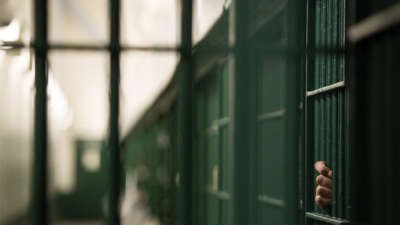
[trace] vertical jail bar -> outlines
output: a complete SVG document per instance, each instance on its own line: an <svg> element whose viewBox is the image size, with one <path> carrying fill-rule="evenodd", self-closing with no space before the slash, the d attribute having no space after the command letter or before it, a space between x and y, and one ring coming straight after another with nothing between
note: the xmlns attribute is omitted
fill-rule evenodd
<svg viewBox="0 0 400 225"><path fill-rule="evenodd" d="M109 132L109 164L110 166L109 171L108 210L107 225L120 225L120 219L119 209L120 205L120 178L121 174L119 138L119 94L120 72L120 0L110 0L109 4L110 10L110 21L109 25L110 33L110 97L110 109Z"/></svg>
<svg viewBox="0 0 400 225"><path fill-rule="evenodd" d="M336 217L338 208L337 205L338 200L337 197L338 184L337 179L337 162L338 158L337 155L338 151L337 146L337 108L338 110L337 103L337 96L340 91L335 91L332 95L332 143L331 141L332 157L331 167L332 171L334 171L332 179L332 187L333 191L332 196L333 201L332 204L332 216ZM332 26L332 36L331 45L333 49L337 49L338 45L337 44L338 37L337 39L338 28L337 30L338 19L337 8L338 10L337 0L333 0L332 3L332 12L331 16ZM332 53L332 83L338 82L337 75L337 62L336 58L338 53Z"/></svg>
<svg viewBox="0 0 400 225"><path fill-rule="evenodd" d="M230 187L231 187L232 198L230 203L228 214L228 224L233 225L237 225L248 224L249 211L243 210L248 204L248 167L248 150L247 152L249 136L246 132L249 124L247 120L248 116L247 94L249 82L248 48L247 41L249 12L249 5L248 1L232 0L229 16L229 46L234 50L229 55L228 68L230 76L230 91L229 96L230 102L229 106L232 119L232 123L230 127L230 147L231 152L229 162L231 162L229 171L232 178Z"/></svg>
<svg viewBox="0 0 400 225"><path fill-rule="evenodd" d="M314 172L313 165L317 157L316 156L315 146L317 146L316 139L317 134L316 123L314 119L318 114L317 107L316 108L317 101L307 97L306 93L304 93L305 103L306 108L305 115L305 130L304 128L305 136L305 146L304 151L305 155L304 174L304 212L311 210L315 210L315 205L312 197L311 197L316 183L314 178L316 173ZM306 58L305 87L305 91L314 89L316 81L315 79L316 61L314 52L308 50L314 47L316 35L314 21L316 21L316 1L311 0L307 0L306 9L307 7L306 24ZM306 217L304 220L304 224L308 224Z"/></svg>
<svg viewBox="0 0 400 225"><path fill-rule="evenodd" d="M315 100L311 100L314 106L314 113L315 117L314 122L314 161L322 160L320 150L321 137L320 122L320 115L321 101L318 96ZM318 48L320 45L320 28L321 24L320 20L321 16L321 0L317 0L314 4L315 4L315 8L314 12L315 16L315 28L314 26L315 34L315 42L311 46ZM319 74L320 68L320 58L318 54L314 54L314 72L313 76L314 78L314 85L312 85L312 88L315 89L319 88L320 78ZM314 203L314 211L318 211L320 209ZM316 176L317 174L315 171L314 173ZM316 181L314 186L316 186Z"/></svg>
<svg viewBox="0 0 400 225"><path fill-rule="evenodd" d="M346 162L343 160L346 160L344 152L345 141L344 138L345 133L344 131L345 127L344 125L345 121L344 114L345 111L344 92L340 90L338 98L338 152L339 150L338 159L338 168L337 175L339 184L337 193L338 203L338 216L342 218L346 217L346 203L347 199L345 199L345 185L348 185L349 175L345 171L345 166ZM345 48L345 26L346 13L345 8L346 0L339 0L338 10L339 12L339 22L338 33L339 35L338 40L338 44L340 50ZM338 79L345 80L345 57L342 53L339 57L338 74Z"/></svg>
<svg viewBox="0 0 400 225"><path fill-rule="evenodd" d="M179 179L177 211L178 215L177 224L182 225L192 224L191 196L192 190L191 181L192 183L191 174L192 144L192 106L193 84L193 72L192 49L192 30L193 4L192 0L181 0L181 10L182 15L181 20L181 47L180 51L181 55L181 61L183 69L179 74L178 113L178 163Z"/></svg>
<svg viewBox="0 0 400 225"><path fill-rule="evenodd" d="M349 218L351 214L350 195L349 191L352 177L350 175L350 160L351 162L350 153L351 149L349 143L349 128L350 124L349 115L350 111L349 96L352 91L347 87L343 93L343 123L343 149L344 161L343 170L344 184L342 188L343 204L344 218ZM341 0L340 3L340 10L342 14L341 19L340 17L342 26L341 25L339 33L340 35L339 40L340 49L344 49L348 50L346 43L346 31L349 21L348 17L349 11L351 7L347 7L348 4L350 4L349 1ZM340 68L343 80L348 83L347 81L349 77L346 72L349 66L346 60L346 55L341 53L341 63Z"/></svg>
<svg viewBox="0 0 400 225"><path fill-rule="evenodd" d="M298 71L304 69L300 62L300 58L305 50L305 46L303 36L304 29L303 26L305 21L297 19L295 18L304 18L302 10L306 2L305 0L296 1L288 1L288 10L286 26L287 26L288 38L287 49L295 49L295 52L288 51L286 52L287 64L288 65L287 76L285 83L285 102L286 116L285 120L284 151L286 161L285 167L285 177L290 178L285 180L285 225L298 225L298 191L297 187L299 182L296 178L298 173L298 161L297 159L300 145L299 140L299 134L300 94L300 77L301 73Z"/></svg>
<svg viewBox="0 0 400 225"><path fill-rule="evenodd" d="M218 174L221 174L218 176L217 185L217 191L224 190L223 180L224 178L224 173L225 167L224 169L223 146L223 132L221 128L222 127L218 127L217 143L218 153L218 161L219 169ZM224 100L222 94L223 90L222 85L222 68L218 67L215 72L217 77L217 86L218 94L217 92L218 98L218 103L217 118L219 119L223 118L223 102ZM224 224L223 211L223 207L224 203L222 199L218 199L219 207L218 205L219 215L219 224Z"/></svg>
<svg viewBox="0 0 400 225"><path fill-rule="evenodd" d="M35 65L35 91L36 89L35 100L34 129L34 149L32 190L31 211L31 225L44 225L48 224L47 215L48 217L47 208L47 160L48 156L47 151L47 96L46 92L47 86L47 55L48 51L47 22L47 0L34 0L34 27Z"/></svg>
<svg viewBox="0 0 400 225"><path fill-rule="evenodd" d="M325 48L329 50L327 54L327 71L326 69L327 76L327 80L325 84L330 85L334 83L333 79L332 66L332 55L333 57L332 48L333 50L332 38L333 34L332 25L333 0L328 0L327 3L326 25L327 27L326 37ZM333 119L332 110L333 107L332 100L334 93L327 93L326 97L327 107L327 122L326 120L327 126L327 158L328 166L332 169L334 158L333 154L334 150L332 147L333 135L333 127L332 123ZM335 213L335 200L332 196L331 214ZM335 184L334 179L332 181L332 188ZM334 188L332 192L336 192Z"/></svg>

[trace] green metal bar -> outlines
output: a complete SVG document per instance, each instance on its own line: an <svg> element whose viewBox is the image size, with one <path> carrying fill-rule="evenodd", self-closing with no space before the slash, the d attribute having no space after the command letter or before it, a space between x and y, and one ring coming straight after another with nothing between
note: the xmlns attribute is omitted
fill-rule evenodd
<svg viewBox="0 0 400 225"><path fill-rule="evenodd" d="M284 139L284 152L285 158L284 173L286 178L284 190L285 214L284 221L286 225L299 225L298 188L299 180L297 180L299 167L298 156L300 144L299 141L300 114L300 104L301 100L300 95L301 78L302 72L298 71L304 69L300 59L304 54L293 54L289 53L286 55L287 63L287 72L285 84L285 106L286 112L284 132L285 132ZM297 52L304 52L306 46L304 42L303 33L305 20L299 19L297 18L302 18L302 11L307 2L303 0L297 1L288 1L288 7L287 22L285 25L288 31L288 41L287 45L289 49L298 47L299 51Z"/></svg>
<svg viewBox="0 0 400 225"><path fill-rule="evenodd" d="M351 218L350 190L351 184L350 167L352 158L350 157L352 149L350 149L350 132L349 132L351 120L350 119L350 94L354 91L349 89L344 89L344 105L345 109L344 114L345 119L344 132L344 156L345 160L344 169L344 179L345 179L343 191L344 199L344 209L345 213L344 218ZM352 74L348 72L349 70L349 63L347 63L350 51L346 43L347 31L350 23L351 17L351 7L348 7L354 2L342 0L341 3L341 11L343 12L342 21L343 25L340 32L340 43L339 48L343 48L347 49L344 53L340 54L343 59L343 64L342 68L343 72L343 80L347 81Z"/></svg>
<svg viewBox="0 0 400 225"><path fill-rule="evenodd" d="M192 196L191 175L192 144L192 113L193 77L192 40L193 0L181 0L182 17L181 20L181 39L182 43L181 52L181 61L183 70L179 74L178 87L179 85L178 96L178 160L178 168L180 180L177 195L178 193L177 212L178 214L176 220L177 224L184 225L194 224L191 208L192 204L191 200Z"/></svg>
<svg viewBox="0 0 400 225"><path fill-rule="evenodd" d="M198 213L197 217L199 225L205 224L206 218L205 219L206 211L206 182L207 168L205 164L206 162L206 146L205 131L204 133L206 121L205 118L206 113L205 108L205 97L203 92L197 91L196 103L198 106L198 118L197 123L199 124L197 130L199 142L199 149L196 151L199 151L199 159L198 157L200 168L199 167L200 173L199 181L200 183L199 188L200 191L199 194L200 199Z"/></svg>
<svg viewBox="0 0 400 225"><path fill-rule="evenodd" d="M332 179L333 183L332 184L333 189L332 196L333 201L332 204L332 216L336 217L338 209L338 203L339 199L337 197L338 186L337 175L338 152L337 139L337 111L338 109L337 104L338 104L337 100L337 96L339 91L335 91L332 96L332 143L331 147L332 151L332 160L331 167L332 171L334 171ZM338 15L337 11L338 7L338 0L332 0L332 13L331 17L332 21L332 48L338 48L337 42L338 38L337 39L338 33ZM337 54L332 54L332 82L338 82L337 75Z"/></svg>
<svg viewBox="0 0 400 225"><path fill-rule="evenodd" d="M248 202L249 190L248 184L249 178L249 156L248 151L243 150L248 148L249 144L248 126L250 125L247 118L250 118L248 101L249 81L249 67L249 56L247 40L248 36L249 5L248 1L233 0L231 4L229 15L229 45L235 49L229 55L228 67L230 76L230 91L229 95L230 101L230 114L232 118L232 123L230 127L230 161L230 175L232 178L230 188L232 199L230 203L228 214L228 225L239 225L248 224L249 219Z"/></svg>
<svg viewBox="0 0 400 225"><path fill-rule="evenodd" d="M313 167L314 162L317 158L316 155L315 146L317 146L315 136L317 135L317 131L314 118L318 115L316 105L318 99L311 99L307 97L307 91L315 88L315 78L316 62L315 55L307 49L314 48L316 35L315 29L316 17L315 9L316 1L311 0L307 0L306 27L307 25L306 37L306 51L305 92L304 96L306 109L305 114L305 149L304 178L305 182L304 189L304 209L302 215L304 224L308 224L307 220L303 214L307 211L315 211L315 205L313 199L313 194L315 186L315 173Z"/></svg>
<svg viewBox="0 0 400 225"><path fill-rule="evenodd" d="M312 220L322 222L321 224L326 224L339 225L350 224L350 222L349 221L338 218L334 218L327 216L326 216L322 214L306 212L306 217L312 219ZM318 224L320 224L319 222Z"/></svg>
<svg viewBox="0 0 400 225"><path fill-rule="evenodd" d="M343 105L343 94L344 93L340 92L338 98L338 168L336 174L337 172L338 181L337 181L339 185L337 186L339 187L337 192L338 202L338 217L343 218L344 216L344 203L343 205L344 192L343 188L345 179L344 180L344 175L343 171L344 167L344 157L343 150L344 152L343 145L343 110L344 112Z"/></svg>
<svg viewBox="0 0 400 225"><path fill-rule="evenodd" d="M332 47L333 49L337 49L339 48L338 41L339 32L338 31L338 25L340 18L339 19L338 8L338 4L340 0L333 0L332 3L333 4L332 9L332 21L333 19L332 28L332 32L333 30L332 37ZM333 53L332 60L333 66L332 70L333 69L332 73L333 75L333 82L335 83L339 81L337 73L337 54L339 53Z"/></svg>
<svg viewBox="0 0 400 225"><path fill-rule="evenodd" d="M322 105L321 108L321 137L322 135L321 142L322 160L326 161L327 159L327 126L326 128L327 122L327 105L326 96L321 96ZM321 33L320 46L326 47L326 32L327 34L326 26L326 22L327 6L326 4L328 0L321 0L321 24L320 31ZM328 84L327 79L327 58L326 54L322 54L320 55L321 59L321 65L320 74L321 78L319 86L320 87L326 86Z"/></svg>
<svg viewBox="0 0 400 225"><path fill-rule="evenodd" d="M332 137L331 120L332 122L331 113L332 105L331 100L332 95L329 92L326 96L326 102L327 106L326 110L326 117L327 141L326 145L327 155L326 161L327 160L329 166L331 166L332 155L332 151L331 146ZM326 41L325 46L330 46L332 45L331 38L332 34L331 19L331 4L332 0L328 0L326 3ZM331 64L332 66L331 58L331 54L327 53L326 54L326 85L332 84L332 79Z"/></svg>
<svg viewBox="0 0 400 225"><path fill-rule="evenodd" d="M200 222L200 215L199 210L201 207L201 198L200 200L201 192L201 161L202 163L201 154L201 149L200 145L201 145L199 136L200 132L199 128L201 115L199 112L199 105L201 101L199 92L194 91L193 96L196 101L193 105L193 141L192 139L193 152L191 160L192 160L192 173L193 175L191 180L193 189L192 194L192 204L191 208L192 210L191 214L193 218L193 221Z"/></svg>
<svg viewBox="0 0 400 225"><path fill-rule="evenodd" d="M30 222L33 225L44 225L48 224L47 186L48 181L47 166L48 153L47 142L48 142L47 135L47 75L47 58L48 50L47 46L48 40L48 36L47 27L48 23L47 12L47 0L34 0L34 41L36 46L35 51L35 101L34 128L34 143L33 166L32 188L30 216L31 217Z"/></svg>
<svg viewBox="0 0 400 225"><path fill-rule="evenodd" d="M119 103L120 98L119 94L120 80L120 10L120 0L110 0L109 4L110 8L110 52L110 106L109 135L108 139L109 149L109 164L110 166L109 171L108 210L107 225L120 225L120 212L119 208L120 204L121 180L121 165L119 139Z"/></svg>
<svg viewBox="0 0 400 225"><path fill-rule="evenodd" d="M250 213L251 211L250 217L249 224L258 224L262 223L260 220L260 205L256 199L258 195L262 192L263 183L265 179L260 179L267 176L264 175L264 169L265 163L262 162L262 148L259 140L263 133L259 122L255 122L253 126L254 126L254 131L252 142L255 150L250 152L250 160L255 162L251 168L251 172L255 171L254 172L254 176L250 176L250 187L253 187L249 190L250 192ZM253 77L255 89L254 107L253 111L254 117L258 114L262 112L262 108L263 98L260 90L264 90L264 84L262 76L258 75L259 74L261 74L260 69L260 63L256 62L256 66L252 67L251 73L255 73L257 75ZM256 58L259 54L255 53L252 57L254 57L260 61L260 57Z"/></svg>
<svg viewBox="0 0 400 225"><path fill-rule="evenodd" d="M314 113L315 117L313 118L314 122L314 161L321 160L321 153L320 155L321 150L320 145L321 141L320 118L321 114L320 113L320 106L321 101L319 97L314 101L315 106L314 107L315 112ZM314 12L315 16L315 41L314 45L318 48L320 44L320 33L319 31L321 22L320 21L321 13L320 15L321 9L321 0L317 0L315 3L315 8ZM320 73L319 75L320 67L320 59L319 55L315 55L314 59L315 61L315 69L313 75L315 79L314 82L314 89L319 88L320 78ZM314 203L314 211L318 211L319 209ZM313 179L314 183L315 183L314 187L316 187L315 179ZM311 195L310 198L314 199ZM314 172L315 176L316 174L315 170Z"/></svg>
<svg viewBox="0 0 400 225"><path fill-rule="evenodd" d="M333 118L332 112L333 108L333 101L332 101L335 92L326 94L327 108L327 122L326 120L327 126L327 159L328 165L331 169L333 164L334 158L334 148L332 147L333 137L333 129L332 129L334 125L332 124ZM327 23L326 42L325 46L329 47L333 46L332 37L334 33L332 26L332 22L333 0L327 0L327 12L326 17ZM326 53L327 57L327 85L333 84L334 82L332 70L333 65L332 58L333 54ZM332 198L332 203L330 212L331 214L336 213L335 207L336 203L335 198ZM334 180L332 180L332 188L335 185ZM332 192L336 192L334 188Z"/></svg>
<svg viewBox="0 0 400 225"><path fill-rule="evenodd" d="M331 147L331 122L331 93L326 94L326 102L327 106L326 111L326 119L327 141L326 145L327 157L326 159L328 163L328 165L331 165L331 161L332 157L331 152L332 154ZM326 3L326 41L325 46L330 46L332 45L331 40L331 36L332 32L331 27L331 4L332 0L328 0ZM326 53L326 85L332 84L331 63L331 54Z"/></svg>
<svg viewBox="0 0 400 225"><path fill-rule="evenodd" d="M224 180L228 178L230 176L225 175L225 170L227 169L223 167L226 162L224 160L224 154L225 149L223 147L223 127L219 126L218 129L218 138L217 143L218 141L219 156L219 160L218 165L219 163L218 180L218 192L222 192L226 190L226 186L224 184ZM224 89L223 88L223 68L219 65L216 71L218 77L217 79L217 83L219 99L218 106L218 118L222 120L226 118L223 112L224 101L223 94ZM219 223L221 224L225 224L223 214L224 207L224 203L220 197L219 199ZM226 193L226 196L229 196L229 193ZM229 198L224 199L229 201Z"/></svg>
<svg viewBox="0 0 400 225"><path fill-rule="evenodd" d="M339 93L338 102L338 111L339 115L338 122L339 128L338 142L339 160L338 171L338 181L339 185L338 192L339 206L338 215L340 218L344 218L348 216L346 212L347 202L345 194L345 185L347 185L349 177L349 174L345 172L346 166L345 147L345 139L344 141L345 133L345 110L344 91ZM346 37L345 32L345 25L346 12L345 8L346 0L339 0L339 28L338 35L339 33L338 42L339 48L345 48L345 41ZM339 58L338 79L345 81L345 54L340 54Z"/></svg>
<svg viewBox="0 0 400 225"><path fill-rule="evenodd" d="M332 183L333 190L332 195L333 202L332 203L332 216L337 216L337 205L338 201L337 196L338 185L337 178L337 162L338 158L337 155L338 151L337 147L337 121L338 123L337 116L337 108L338 110L337 103L338 103L337 98L337 93L339 92L335 92L332 96L332 122L331 120L332 128L332 137L331 146L332 156L331 165L330 165L333 172Z"/></svg>

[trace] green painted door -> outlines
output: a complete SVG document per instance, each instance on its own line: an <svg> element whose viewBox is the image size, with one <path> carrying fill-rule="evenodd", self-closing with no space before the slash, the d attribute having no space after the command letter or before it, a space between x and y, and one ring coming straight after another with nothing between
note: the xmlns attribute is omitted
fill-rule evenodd
<svg viewBox="0 0 400 225"><path fill-rule="evenodd" d="M230 120L228 112L228 74L225 64L221 64L212 69L208 75L200 82L196 86L195 134L196 154L197 158L194 158L196 167L195 172L196 179L195 186L197 196L193 196L197 200L198 208L194 210L194 215L198 220L198 224L212 225L227 224L228 214L228 205L230 197L229 190L229 181L230 177L228 173L229 166L228 153L228 127Z"/></svg>
<svg viewBox="0 0 400 225"><path fill-rule="evenodd" d="M105 197L107 185L106 181L106 168L104 142L100 141L90 141L78 140L76 143L76 158L75 162L76 180L76 185L74 191L68 194L61 194L56 197L55 203L57 218L65 220L74 220L78 219L91 220L102 219L104 215Z"/></svg>
<svg viewBox="0 0 400 225"><path fill-rule="evenodd" d="M270 224L285 224L285 184L286 186L285 167L284 135L285 127L285 70L286 62L284 57L273 57L260 55L257 76L257 113L256 117L257 123L256 129L257 137L256 145L257 144L255 157L256 161L256 192L257 224L261 225Z"/></svg>

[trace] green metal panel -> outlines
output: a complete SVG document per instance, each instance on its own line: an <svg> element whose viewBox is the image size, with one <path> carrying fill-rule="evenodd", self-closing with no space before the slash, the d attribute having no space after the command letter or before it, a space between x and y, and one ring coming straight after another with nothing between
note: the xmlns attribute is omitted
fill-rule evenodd
<svg viewBox="0 0 400 225"><path fill-rule="evenodd" d="M260 55L260 70L257 75L258 79L257 98L257 151L256 156L258 168L257 169L257 192L258 224L285 224L285 209L284 188L286 179L285 174L284 134L285 108L285 71L285 58L281 56L276 56Z"/></svg>

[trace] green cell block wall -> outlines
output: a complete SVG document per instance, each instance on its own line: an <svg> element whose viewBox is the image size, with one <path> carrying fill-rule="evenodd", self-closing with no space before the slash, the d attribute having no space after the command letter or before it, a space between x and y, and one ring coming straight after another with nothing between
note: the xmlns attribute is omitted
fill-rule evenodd
<svg viewBox="0 0 400 225"><path fill-rule="evenodd" d="M137 182L139 190L147 193L147 203L152 215L159 219L162 225L172 224L174 201L174 195L176 168L174 165L175 149L175 111L171 111L171 113L156 119L151 123L141 129L136 131L127 138L124 144L124 167L125 175L131 175L134 170L139 171L145 168L147 177Z"/></svg>

